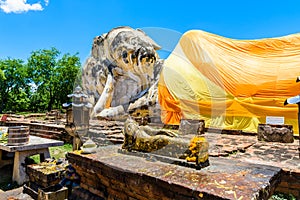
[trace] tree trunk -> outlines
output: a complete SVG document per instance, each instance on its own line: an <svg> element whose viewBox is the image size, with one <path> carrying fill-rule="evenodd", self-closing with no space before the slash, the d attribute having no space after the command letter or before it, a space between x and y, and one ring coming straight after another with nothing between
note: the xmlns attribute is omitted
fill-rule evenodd
<svg viewBox="0 0 300 200"><path fill-rule="evenodd" d="M50 94L50 99L48 105L48 109L46 110L51 111L52 110L53 100L52 90L50 86L50 90L49 88L50 92L49 90Z"/></svg>

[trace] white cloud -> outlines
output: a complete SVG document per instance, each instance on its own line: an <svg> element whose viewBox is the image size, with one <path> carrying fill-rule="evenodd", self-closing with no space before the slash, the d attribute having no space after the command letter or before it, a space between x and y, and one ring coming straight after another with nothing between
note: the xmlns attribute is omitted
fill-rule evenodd
<svg viewBox="0 0 300 200"><path fill-rule="evenodd" d="M36 11L42 11L43 9L43 7L41 3L40 2L32 4L27 3L27 0L0 0L0 9L4 11L6 13L21 13L26 12L31 10ZM44 0L46 6L48 5L49 1L50 0Z"/></svg>

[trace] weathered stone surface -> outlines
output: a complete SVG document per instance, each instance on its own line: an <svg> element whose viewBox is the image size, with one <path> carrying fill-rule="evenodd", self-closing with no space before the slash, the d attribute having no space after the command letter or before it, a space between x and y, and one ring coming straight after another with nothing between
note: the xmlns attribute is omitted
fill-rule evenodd
<svg viewBox="0 0 300 200"><path fill-rule="evenodd" d="M9 146L5 144L1 144L0 147L0 149L4 150L8 152L16 152L35 151L33 150L37 151L41 149L46 149L50 147L57 146L62 146L63 144L63 142L61 141L49 139L34 136L30 136L29 139L29 143L25 145L21 146ZM34 155L33 153L32 155Z"/></svg>
<svg viewBox="0 0 300 200"><path fill-rule="evenodd" d="M224 158L212 158L210 166L201 170L197 170L157 161L155 162L147 161L146 159L117 153L120 146L113 145L98 149L97 154L87 155L79 155L72 153L68 153L68 160L74 166L81 177L87 177L92 176L101 177L105 177L103 182L102 178L94 179L94 183L80 183L93 194L103 195L101 198L107 199L113 197L119 199L124 199L124 194L129 199L217 199L267 199L271 195L279 181L280 168L270 166L251 164L232 160Z"/></svg>
<svg viewBox="0 0 300 200"><path fill-rule="evenodd" d="M189 140L183 139L185 138L180 138L176 137L176 133L169 130L160 129L152 128L148 126L139 126L138 123L131 119L127 119L125 123L124 128L124 133L125 139L122 148L129 151L134 150L142 152L154 152L163 155L174 157L176 153L180 155L181 154L183 155L186 150L188 150L189 144Z"/></svg>
<svg viewBox="0 0 300 200"><path fill-rule="evenodd" d="M258 127L258 140L262 141L273 142L274 142L293 143L294 139L293 134L293 129L292 125L275 125L263 124L259 124Z"/></svg>
<svg viewBox="0 0 300 200"><path fill-rule="evenodd" d="M91 120L90 123L89 130L85 133L80 135L82 142L84 142L90 138L91 139L98 145L96 146L102 146L114 144L119 144L123 143L124 139L124 135L122 134L122 130L124 126L124 122L117 121L99 120Z"/></svg>
<svg viewBox="0 0 300 200"><path fill-rule="evenodd" d="M205 128L205 121L203 120L195 120L181 119L179 128L179 132L183 135L194 134L194 135L199 134L204 134Z"/></svg>
<svg viewBox="0 0 300 200"><path fill-rule="evenodd" d="M157 82L162 64L156 51L161 48L149 37L143 31L133 29L129 27L119 27L113 29L109 32L95 38L93 44L91 57L87 61L83 69L82 80L82 85L89 97L90 102L95 105L93 111L93 115L103 118L112 118L122 114L126 114L128 106L132 103L139 100L133 107L136 108L143 106L150 106L157 102ZM140 99L144 96L146 97L144 100ZM114 109L120 106L123 108Z"/></svg>
<svg viewBox="0 0 300 200"><path fill-rule="evenodd" d="M124 126L124 131L125 139L122 148L130 152L134 150L138 152L145 152L150 153L150 157L154 156L155 159L165 160L169 163L179 163L182 165L187 166L189 165L186 161L194 163L195 167L200 169L209 165L208 158L208 149L209 145L207 141L203 135L198 134L194 135L190 138L186 137L178 136L178 134L173 131L159 128L152 128L148 126L139 126L138 123L131 119L127 119ZM160 155L165 157L155 156Z"/></svg>

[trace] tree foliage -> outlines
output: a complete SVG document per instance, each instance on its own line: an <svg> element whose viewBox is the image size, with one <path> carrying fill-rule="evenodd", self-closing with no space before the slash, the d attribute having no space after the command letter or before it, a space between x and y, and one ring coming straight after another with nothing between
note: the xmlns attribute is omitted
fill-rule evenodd
<svg viewBox="0 0 300 200"><path fill-rule="evenodd" d="M24 110L28 109L29 98L28 96L30 88L28 84L27 73L26 67L23 61L19 59L12 59L8 58L8 59L0 61L0 68L5 76L0 80L0 113L4 110L9 111L16 109L16 108Z"/></svg>
<svg viewBox="0 0 300 200"><path fill-rule="evenodd" d="M72 93L74 84L80 70L80 66L81 66L79 58L77 54L73 55L67 54L62 55L55 47L50 49L45 49L33 51L25 64L24 61L17 59L10 59L0 60L0 112L7 111L13 111L17 112L24 111L34 111L32 112L44 111L54 109L60 109L62 104L68 101L67 94ZM1 72L3 72L3 76L1 76Z"/></svg>

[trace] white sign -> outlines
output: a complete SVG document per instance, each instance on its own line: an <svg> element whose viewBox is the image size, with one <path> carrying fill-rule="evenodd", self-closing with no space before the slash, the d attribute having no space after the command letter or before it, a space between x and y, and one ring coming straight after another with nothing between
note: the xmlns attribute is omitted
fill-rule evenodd
<svg viewBox="0 0 300 200"><path fill-rule="evenodd" d="M284 117L272 116L267 116L266 119L266 124L279 125L283 125L284 123Z"/></svg>

